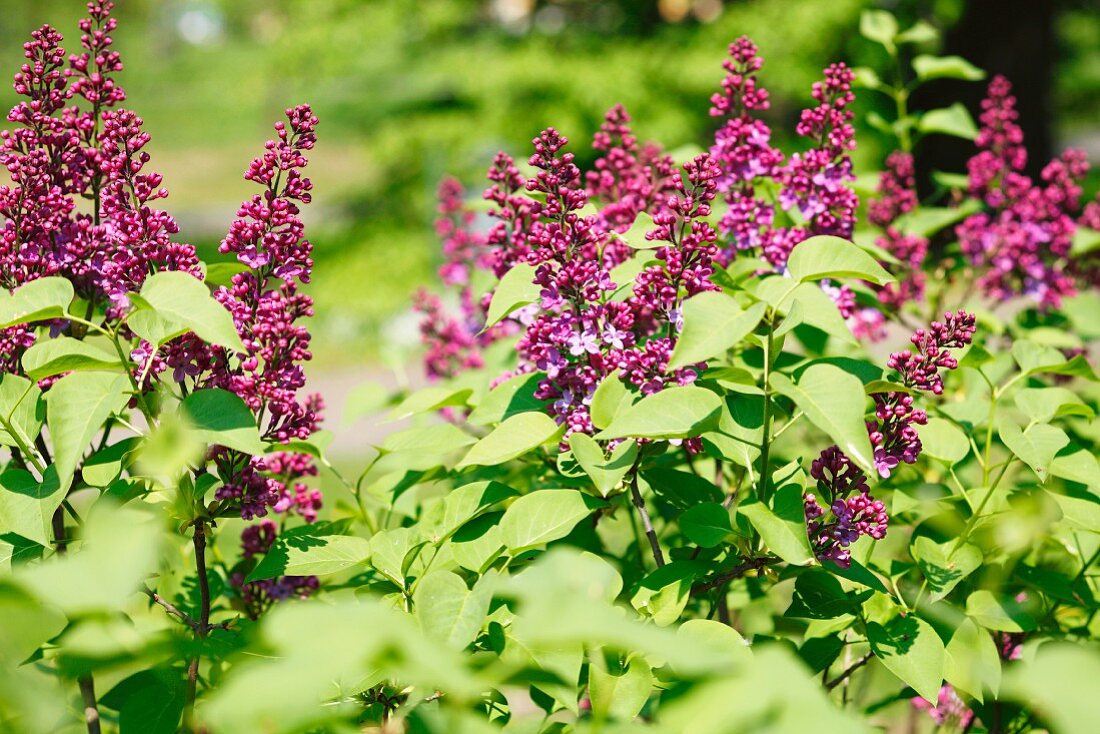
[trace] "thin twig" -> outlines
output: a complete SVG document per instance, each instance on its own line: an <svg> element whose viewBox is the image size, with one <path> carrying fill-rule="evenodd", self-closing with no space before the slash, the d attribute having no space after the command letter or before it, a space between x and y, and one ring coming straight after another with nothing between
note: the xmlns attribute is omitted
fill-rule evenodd
<svg viewBox="0 0 1100 734"><path fill-rule="evenodd" d="M84 713L88 734L101 734L101 726L94 685L94 681L91 675L86 675L78 678L78 682L82 698L84 709Z"/></svg>
<svg viewBox="0 0 1100 734"><path fill-rule="evenodd" d="M709 580L696 585L692 588L692 592L696 594L703 593L719 587L735 579L743 577L746 573L779 563L780 559L772 557L760 557L748 559L729 570L718 574Z"/></svg>
<svg viewBox="0 0 1100 734"><path fill-rule="evenodd" d="M826 690L831 690L849 678L856 670L865 665L874 657L873 652L869 652L853 663L835 678L825 684Z"/></svg>
<svg viewBox="0 0 1100 734"><path fill-rule="evenodd" d="M92 673L87 673L76 678L81 695L84 708L84 716L88 734L101 734L101 726L94 685L94 679ZM68 550L65 540L64 520L63 509L59 506L55 512L52 519L53 530L58 554L66 555Z"/></svg>
<svg viewBox="0 0 1100 734"><path fill-rule="evenodd" d="M200 519L195 523L193 541L200 594L200 617L195 634L200 639L205 638L210 628L209 623L211 605L209 584L207 576L205 553L207 541L205 521ZM190 731L195 731L193 720L197 688L197 684L200 656L197 652L190 662L188 668L184 718L185 728Z"/></svg>
<svg viewBox="0 0 1100 734"><path fill-rule="evenodd" d="M642 496L638 487L636 471L631 478L630 486L633 503L637 509L642 521L644 530L650 544L656 565L659 568L665 566L665 560L655 531L652 524L651 519Z"/></svg>
<svg viewBox="0 0 1100 734"><path fill-rule="evenodd" d="M198 633L201 627L200 623L152 590L146 587L142 590L149 596L151 600L165 609L167 613L178 618L195 632Z"/></svg>

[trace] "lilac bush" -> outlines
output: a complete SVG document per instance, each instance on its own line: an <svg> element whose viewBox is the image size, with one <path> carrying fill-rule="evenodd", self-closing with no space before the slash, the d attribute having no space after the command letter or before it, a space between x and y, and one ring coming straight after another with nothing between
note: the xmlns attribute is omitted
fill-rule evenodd
<svg viewBox="0 0 1100 734"><path fill-rule="evenodd" d="M110 3L89 3L79 53L67 57L53 28L33 33L0 152L12 183L0 188L0 611L0 729L18 731L342 732L864 731L921 726L964 731L1079 731L1095 670L1100 467L1095 460L1095 258L1100 202L1083 204L1084 157L1068 151L1031 181L1008 82L994 78L977 128L961 108L910 111L909 92L930 76L982 77L962 59L921 54L936 33L869 11L860 28L897 66L896 80L830 63L793 130L803 143L786 152L772 145L761 53L748 38L733 42L710 110L718 130L701 149L640 142L625 107L612 105L593 137L594 163L583 171L564 133L550 126L533 138L526 165L501 151L491 162L481 203L452 178L439 186L440 295L424 288L416 297L428 387L393 394L375 446L329 458L321 398L306 391L313 256L300 211L314 196L306 172L319 121L307 104L293 107L243 175L259 192L242 203L210 265L179 239L139 116L125 108ZM899 119L875 126L898 145L877 171L857 170L851 155L863 128L856 88L893 97ZM941 133L975 138L968 172L937 176L942 190L922 199L919 145Z"/></svg>

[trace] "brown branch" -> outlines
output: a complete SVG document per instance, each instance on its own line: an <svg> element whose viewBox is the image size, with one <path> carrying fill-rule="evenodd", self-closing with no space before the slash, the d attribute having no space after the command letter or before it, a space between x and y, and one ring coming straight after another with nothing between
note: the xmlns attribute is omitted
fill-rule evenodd
<svg viewBox="0 0 1100 734"><path fill-rule="evenodd" d="M779 563L780 559L772 557L759 557L745 560L740 564L724 572L719 573L710 579L694 586L692 592L696 594L703 593L719 587L735 579L742 577L751 571L756 570Z"/></svg>
<svg viewBox="0 0 1100 734"><path fill-rule="evenodd" d="M207 542L205 521L201 519L195 523L193 541L200 594L200 617L195 633L198 639L205 638L210 629L209 621L211 608L210 592L207 574L205 553ZM188 665L184 720L185 730L196 731L193 720L197 688L197 684L200 656L197 652Z"/></svg>
<svg viewBox="0 0 1100 734"><path fill-rule="evenodd" d="M852 664L835 678L825 684L826 690L831 690L849 678L856 670L865 665L874 657L873 652L868 652Z"/></svg>
<svg viewBox="0 0 1100 734"><path fill-rule="evenodd" d="M178 618L197 634L201 628L200 623L152 590L146 587L143 590L150 598L154 602L164 608L167 613Z"/></svg>
<svg viewBox="0 0 1100 734"><path fill-rule="evenodd" d="M101 734L101 727L99 714L94 686L94 681L91 675L86 675L79 678L78 682L82 698L84 709L84 716L86 723L88 734Z"/></svg>
<svg viewBox="0 0 1100 734"><path fill-rule="evenodd" d="M660 545L644 500L638 487L636 471L631 478L630 486L633 503L639 514L658 569L666 564Z"/></svg>

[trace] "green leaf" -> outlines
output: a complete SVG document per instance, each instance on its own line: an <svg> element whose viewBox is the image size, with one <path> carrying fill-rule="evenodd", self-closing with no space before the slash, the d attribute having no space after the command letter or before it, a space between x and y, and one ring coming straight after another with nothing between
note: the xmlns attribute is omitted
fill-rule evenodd
<svg viewBox="0 0 1100 734"><path fill-rule="evenodd" d="M232 280L235 275L246 272L250 270L249 266L243 264L238 261L231 261L227 262L207 263L204 282L212 286L223 286L228 288L232 286Z"/></svg>
<svg viewBox="0 0 1100 734"><path fill-rule="evenodd" d="M388 422L401 420L420 413L435 411L444 407L461 406L465 405L472 392L471 388L460 388L441 386L432 386L417 391L409 395L397 406L390 413L387 417Z"/></svg>
<svg viewBox="0 0 1100 734"><path fill-rule="evenodd" d="M788 271L795 281L804 282L816 281L828 278L854 278L863 280L879 285L894 282L894 278L868 253L850 241L834 236L822 235L808 238L796 245L791 252L787 264Z"/></svg>
<svg viewBox="0 0 1100 734"><path fill-rule="evenodd" d="M52 276L31 281L18 288L12 293L0 288L0 328L29 323L65 316L67 308L74 296L73 288L67 279L57 276Z"/></svg>
<svg viewBox="0 0 1100 734"><path fill-rule="evenodd" d="M937 701L943 675L946 648L931 626L923 620L913 615L896 617L884 626L874 622L867 624L867 637L873 652L883 665L901 680L909 685L922 697L931 702Z"/></svg>
<svg viewBox="0 0 1100 734"><path fill-rule="evenodd" d="M699 435L717 426L722 406L719 396L708 390L694 386L668 388L648 396L628 407L616 416L608 427L595 436L599 440L632 437L639 437L659 439L685 438Z"/></svg>
<svg viewBox="0 0 1100 734"><path fill-rule="evenodd" d="M56 469L52 466L47 469L44 479L40 483L31 473L11 466L0 475L0 533L12 532L47 547L52 546L52 516L65 498L65 491L59 483Z"/></svg>
<svg viewBox="0 0 1100 734"><path fill-rule="evenodd" d="M334 528L326 523L318 523L288 530L279 535L272 546L246 580L250 582L284 576L323 576L365 565L371 554L371 543L364 538L334 534Z"/></svg>
<svg viewBox="0 0 1100 734"><path fill-rule="evenodd" d="M124 368L117 355L105 351L87 342L64 336L60 336L56 338L38 341L25 352L22 358L23 367L30 379L37 380L71 371L87 370L110 371L120 371Z"/></svg>
<svg viewBox="0 0 1100 734"><path fill-rule="evenodd" d="M488 613L496 574L488 574L479 578L473 589L469 590L461 577L450 571L432 571L417 581L414 599L416 617L425 633L459 650L465 649L476 637Z"/></svg>
<svg viewBox="0 0 1100 734"><path fill-rule="evenodd" d="M371 536L369 543L370 547L370 564L400 587L404 589L406 573L415 556L414 552L426 542L421 536L418 527L400 527L380 531Z"/></svg>
<svg viewBox="0 0 1100 734"><path fill-rule="evenodd" d="M132 453L140 446L141 440L135 436L117 442L95 453L84 462L81 472L82 478L89 486L105 488L118 479L121 473L132 461Z"/></svg>
<svg viewBox="0 0 1100 734"><path fill-rule="evenodd" d="M253 413L239 396L222 389L214 388L192 392L184 400L180 409L189 422L192 432L199 438L209 443L223 446L253 455L262 455L266 449L260 438Z"/></svg>
<svg viewBox="0 0 1100 734"><path fill-rule="evenodd" d="M767 307L762 303L757 303L745 310L731 296L719 291L700 293L686 300L683 305L684 327L677 341L667 368L673 370L700 362L725 353L756 328Z"/></svg>
<svg viewBox="0 0 1100 734"><path fill-rule="evenodd" d="M109 416L123 409L128 401L130 384L127 376L93 372L76 372L62 378L53 385L46 395L47 421L54 450L54 459L61 486L68 488L78 462L92 439Z"/></svg>
<svg viewBox="0 0 1100 734"><path fill-rule="evenodd" d="M698 561L673 561L650 573L640 580L631 597L631 604L640 613L652 619L657 626L662 627L670 625L678 621L687 603L690 599L692 586L698 578L706 572L707 565Z"/></svg>
<svg viewBox="0 0 1100 734"><path fill-rule="evenodd" d="M0 376L0 419L0 445L15 447L22 443L28 446L33 445L45 420L46 414L46 405L42 398L41 390L31 381L18 375L8 373ZM16 434L14 438L5 428L10 424Z"/></svg>
<svg viewBox="0 0 1100 734"><path fill-rule="evenodd" d="M39 598L58 608L70 617L83 614L117 614L119 610L126 607L149 574L155 570L159 561L162 541L162 518L145 507L121 506L109 496L102 496L84 517L83 538L79 548L72 547L67 555L58 554L33 567L27 567L17 577L20 583Z"/></svg>
<svg viewBox="0 0 1100 734"><path fill-rule="evenodd" d="M1084 448L1072 444L1057 454L1051 464L1050 473L1057 477L1084 484L1095 490L1100 488L1100 465L1094 453Z"/></svg>
<svg viewBox="0 0 1100 734"><path fill-rule="evenodd" d="M932 171L932 180L939 186L945 189L966 189L969 185L969 177L965 174L952 173L941 171Z"/></svg>
<svg viewBox="0 0 1100 734"><path fill-rule="evenodd" d="M1079 227L1074 234L1070 254L1074 257L1081 257L1100 248L1100 230L1089 229L1084 227Z"/></svg>
<svg viewBox="0 0 1100 734"><path fill-rule="evenodd" d="M1100 534L1100 499L1092 494L1081 497L1054 494L1054 498L1062 511L1063 515L1062 521L1069 527L1094 533Z"/></svg>
<svg viewBox="0 0 1100 734"><path fill-rule="evenodd" d="M987 629L1005 632L1023 632L1035 629L1036 621L1023 604L1012 599L999 598L988 590L979 590L972 593L966 600L966 614Z"/></svg>
<svg viewBox="0 0 1100 734"><path fill-rule="evenodd" d="M1010 421L1003 421L998 432L1000 439L1017 457L1023 461L1034 471L1041 481L1045 482L1049 475L1050 468L1056 454L1069 443L1069 438L1064 431L1048 424L1035 424L1022 431L1019 426Z"/></svg>
<svg viewBox="0 0 1100 734"><path fill-rule="evenodd" d="M981 208L981 203L968 198L963 204L957 207L920 207L900 217L895 223L896 228L905 234L918 236L926 238L956 223L961 221Z"/></svg>
<svg viewBox="0 0 1100 734"><path fill-rule="evenodd" d="M995 697L999 690L1001 678L1001 662L997 647L989 633L982 629L972 620L967 618L956 629L946 648L944 675L946 681L982 702L986 690L991 691Z"/></svg>
<svg viewBox="0 0 1100 734"><path fill-rule="evenodd" d="M468 424L480 426L499 423L512 416L524 412L542 412L545 408L545 401L536 399L534 395L542 378L539 373L517 375L495 386L471 412L467 419Z"/></svg>
<svg viewBox="0 0 1100 734"><path fill-rule="evenodd" d="M678 626L676 631L678 637L695 642L701 647L719 652L727 656L734 666L747 664L751 663L753 656L748 642L733 627L715 620L697 619L691 619Z"/></svg>
<svg viewBox="0 0 1100 734"><path fill-rule="evenodd" d="M514 501L505 513L500 523L502 539L506 547L514 554L563 538L571 532L574 526L604 504L599 500L575 490L563 489L546 489L533 492Z"/></svg>
<svg viewBox="0 0 1100 734"><path fill-rule="evenodd" d="M0 627L0 664L11 670L22 664L42 645L62 632L68 624L65 616L53 606L41 603L25 592L10 584L1 584L0 589L0 619L4 620Z"/></svg>
<svg viewBox="0 0 1100 734"><path fill-rule="evenodd" d="M516 495L516 490L499 482L493 481L483 481L457 487L443 498L443 514L438 529L439 538L448 537L469 521L478 516L493 506Z"/></svg>
<svg viewBox="0 0 1100 734"><path fill-rule="evenodd" d="M526 263L517 263L502 277L493 294L487 314L485 329L490 328L516 310L539 300L541 287L534 283L536 268Z"/></svg>
<svg viewBox="0 0 1100 734"><path fill-rule="evenodd" d="M959 463L970 453L970 445L965 433L952 422L938 417L930 417L926 425L917 427L922 446L922 453L949 466Z"/></svg>
<svg viewBox="0 0 1100 734"><path fill-rule="evenodd" d="M833 574L821 569L811 569L797 575L792 602L784 616L822 620L831 619L855 613L858 609L855 603L844 590L837 578Z"/></svg>
<svg viewBox="0 0 1100 734"><path fill-rule="evenodd" d="M602 429L607 428L619 412L632 403L632 397L625 384L615 371L602 379L598 385L593 395L590 407L590 414L594 427Z"/></svg>
<svg viewBox="0 0 1100 734"><path fill-rule="evenodd" d="M865 397L862 384L858 378L830 364L814 364L803 372L797 385L781 373L772 374L771 380L773 389L792 400L805 414L810 421L834 440L844 453L870 476L877 475L873 462L871 448L864 419Z"/></svg>
<svg viewBox="0 0 1100 734"><path fill-rule="evenodd" d="M624 663L619 665L616 657L614 667L609 667L600 651L596 651L589 666L588 689L593 715L596 721L612 720L630 722L639 714L649 697L653 687L653 674L649 665L641 655L629 655Z"/></svg>
<svg viewBox="0 0 1100 734"><path fill-rule="evenodd" d="M966 107L960 103L955 103L948 107L927 111L921 117L918 124L918 130L924 134L939 133L974 141L978 134L978 129Z"/></svg>
<svg viewBox="0 0 1100 734"><path fill-rule="evenodd" d="M1100 657L1091 643L1058 641L1044 644L1039 647L1034 658L1011 666L1006 677L1004 695L1025 705L1028 710L1042 712L1043 721L1049 723L1050 731L1060 734L1093 734L1100 717L1100 698L1096 694L1095 682L1100 678Z"/></svg>
<svg viewBox="0 0 1100 734"><path fill-rule="evenodd" d="M622 442L613 450L610 459L605 455L604 450L595 440L586 434L577 432L570 436L569 445L575 459L591 480L602 497L606 497L617 487L634 464L639 452L637 443L631 440Z"/></svg>
<svg viewBox="0 0 1100 734"><path fill-rule="evenodd" d="M866 38L876 42L888 48L893 48L894 41L900 30L896 19L891 13L881 10L864 10L860 17L860 33Z"/></svg>
<svg viewBox="0 0 1100 734"><path fill-rule="evenodd" d="M119 734L171 734L176 731L181 719L185 704L185 693L182 682L170 681L160 678L141 687L126 699L119 711Z"/></svg>
<svg viewBox="0 0 1100 734"><path fill-rule="evenodd" d="M1012 348L1012 356L1024 374L1049 373L1080 377L1092 382L1100 381L1088 361L1079 354L1068 361L1057 348L1041 345L1031 340L1021 339L1014 342Z"/></svg>
<svg viewBox="0 0 1100 734"><path fill-rule="evenodd" d="M817 283L799 283L791 290L791 279L779 276L765 278L755 284L755 292L758 297L776 309L781 314L788 314L798 303L801 310L803 323L842 341L853 345L858 343L836 305Z"/></svg>
<svg viewBox="0 0 1100 734"><path fill-rule="evenodd" d="M564 430L555 421L544 413L528 412L515 415L507 419L472 447L455 469L460 469L471 466L491 466L507 462L559 437Z"/></svg>
<svg viewBox="0 0 1100 734"><path fill-rule="evenodd" d="M453 534L450 545L453 557L459 565L475 573L481 573L503 552L504 544L499 524L504 512L490 512L477 517L465 524Z"/></svg>
<svg viewBox="0 0 1100 734"><path fill-rule="evenodd" d="M647 240L646 235L649 231L654 230L656 226L651 215L646 212L640 212L627 232L621 233L613 232L611 236L622 241L634 250L646 250L659 248L664 245L661 240Z"/></svg>
<svg viewBox="0 0 1100 734"><path fill-rule="evenodd" d="M985 72L976 67L960 56L947 56L939 57L928 55L918 55L913 59L912 64L919 80L927 80L939 78L946 78L970 81L978 81L985 78Z"/></svg>
<svg viewBox="0 0 1100 734"><path fill-rule="evenodd" d="M931 601L935 602L944 598L963 580L980 567L983 561L982 551L975 545L967 543L955 550L956 541L952 540L940 545L924 535L915 539L910 548L910 553L918 565L931 593Z"/></svg>
<svg viewBox="0 0 1100 734"><path fill-rule="evenodd" d="M681 530L688 539L700 546L706 548L712 548L722 543L725 538L733 531L731 524L729 511L719 503L712 502L695 505L680 515L679 522Z"/></svg>
<svg viewBox="0 0 1100 734"><path fill-rule="evenodd" d="M130 324L138 334L159 346L173 336L190 330L204 340L237 352L244 352L245 348L236 329L232 316L226 308L213 297L205 284L190 274L180 271L166 271L157 273L147 278L141 288L140 297L132 299L138 309L149 309L170 325L175 334L156 333L145 325L139 325L131 320Z"/></svg>
<svg viewBox="0 0 1100 734"><path fill-rule="evenodd" d="M1044 388L1025 388L1018 391L1014 397L1016 405L1030 420L1041 423L1046 423L1057 417L1072 415L1080 416L1091 420L1095 415L1092 409L1084 403L1076 393L1061 387L1046 387Z"/></svg>
<svg viewBox="0 0 1100 734"><path fill-rule="evenodd" d="M430 459L430 463L438 465L445 456L475 443L477 439L464 431L453 423L438 423L430 425L415 427L390 434L383 442L382 448L389 453L411 452L421 457Z"/></svg>
<svg viewBox="0 0 1100 734"><path fill-rule="evenodd" d="M910 43L915 44L930 43L939 39L940 33L936 28L925 21L919 20L915 24L905 31L899 34L896 38L897 43Z"/></svg>
<svg viewBox="0 0 1100 734"><path fill-rule="evenodd" d="M744 515L760 535L767 548L787 562L796 565L803 565L815 559L807 536L801 487L795 484L789 484L782 487L776 492L772 509L758 501L742 502L737 509L738 513Z"/></svg>

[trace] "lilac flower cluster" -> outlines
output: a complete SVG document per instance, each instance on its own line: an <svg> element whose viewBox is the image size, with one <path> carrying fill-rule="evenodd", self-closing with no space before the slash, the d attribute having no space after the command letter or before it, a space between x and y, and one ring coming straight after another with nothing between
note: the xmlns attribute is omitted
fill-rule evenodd
<svg viewBox="0 0 1100 734"><path fill-rule="evenodd" d="M230 311L246 351L236 356L221 348L214 349L209 372L201 372L196 381L200 387L220 387L238 395L255 413L264 438L280 443L307 438L316 430L323 405L318 394L299 399L298 392L306 384L302 364L310 359L310 334L299 320L312 315L312 298L298 291L301 284L308 283L312 264L310 243L305 239L298 204L309 203L312 183L300 173L307 163L304 152L314 147L317 119L306 104L287 110L288 123L276 123L277 141L268 141L264 155L253 160L244 177L264 186L264 192L243 203L220 250L233 254L250 269L233 276L230 286L217 289L214 296ZM214 458L225 481L216 494L216 499L238 503L244 519L265 515L269 507L292 506L283 501L288 488L299 477L315 472L308 456L241 457L234 451L219 451Z"/></svg>
<svg viewBox="0 0 1100 734"><path fill-rule="evenodd" d="M930 392L938 396L944 391L941 370L956 369L957 361L947 350L961 348L971 342L976 329L974 315L960 310L946 313L943 322L933 321L928 329L918 329L910 338L917 351L908 350L892 353L887 361L887 367L896 371L900 382L911 390ZM869 434L874 451L875 466L884 479L902 462L910 464L915 462L921 450L921 443L914 425L924 425L927 421L927 413L913 406L913 394L898 391L874 394L876 421L868 422Z"/></svg>
<svg viewBox="0 0 1100 734"><path fill-rule="evenodd" d="M246 572L239 570L233 572L230 577L230 584L239 590L238 602L242 611L252 619L257 619L275 602L293 598L306 598L319 588L319 582L316 576L287 576L245 583ZM278 534L278 527L272 519L265 519L260 522L245 528L241 538L242 556L246 564L267 553L271 548Z"/></svg>
<svg viewBox="0 0 1100 734"><path fill-rule="evenodd" d="M427 373L432 377L448 377L481 364L480 352L487 344L520 331L520 364L513 374L538 370L546 373L536 395L549 403L548 412L572 431L592 432L587 406L597 383L614 372L646 394L670 384L686 384L696 379L697 369L688 368L665 374L678 331L681 299L714 287L710 282L717 235L704 220L709 215L719 171L707 155L685 165L686 181L655 144L639 144L629 126L629 115L620 105L609 110L592 146L601 153L592 170L583 174L565 149L566 139L550 128L534 141L535 151L529 162L539 173L527 180L507 155L498 153L488 174L490 185L483 197L494 206L489 214L494 221L485 234L474 231L475 217L462 203L461 188L449 181L441 187L439 234L443 237L445 261L440 272L446 284L460 287L458 315L447 314L440 299L424 292L418 298ZM499 279L520 262L533 265L541 300L486 331L481 330L492 294L475 296L468 285L472 271L487 268ZM655 227L646 237L662 244L653 251L656 261L642 270L624 298L609 298L618 289L609 272L635 253L622 237L643 211L653 217ZM578 212L592 201L596 212L584 217Z"/></svg>
<svg viewBox="0 0 1100 734"><path fill-rule="evenodd" d="M419 291L414 300L414 309L421 313L420 330L425 350L424 360L425 370L430 379L450 378L465 370L483 366L482 348L514 332L518 329L515 319L509 319L487 330L483 329L492 293L474 294L471 279L476 270L495 270L507 248L502 247L510 238L496 226L487 234L474 231L476 215L465 203L463 187L456 179L447 178L439 186L439 217L436 223L436 231L443 244L444 261L438 271L444 285L458 289L459 313L449 313L439 297L425 290ZM489 171L489 179L508 185L518 173L510 159L505 162L499 159ZM511 204L512 194L502 194L501 207ZM485 195L498 191L498 182ZM516 188L523 186L521 176Z"/></svg>
<svg viewBox="0 0 1100 734"><path fill-rule="evenodd" d="M603 154L594 162L594 170L585 173L586 189L589 200L601 206L599 213L603 226L607 231L626 232L641 212L654 212L674 191L677 174L674 161L654 143L639 145L629 126L630 117L622 105L616 105L606 114L604 122L594 137L593 148ZM603 254L606 267L612 267L630 258L632 253L628 245L619 238L611 238L605 245Z"/></svg>
<svg viewBox="0 0 1100 734"><path fill-rule="evenodd" d="M954 687L946 683L942 685L935 703L930 702L918 696L911 699L912 705L916 710L925 711L929 716L939 727L948 726L964 731L969 729L974 719L974 713L959 696Z"/></svg>
<svg viewBox="0 0 1100 734"><path fill-rule="evenodd" d="M911 338L917 352L907 350L891 354L887 363L907 390L873 394L876 415L866 423L873 450L875 467L882 478L888 478L900 463L914 464L921 451L921 442L914 425L923 425L928 421L925 411L915 407L913 396L908 390L926 391L938 395L944 390L940 370L957 368L957 362L947 350L960 348L970 343L975 332L975 316L960 310L956 313L947 313L943 322L933 322L928 329L918 329ZM884 504L871 496L866 475L836 445L826 449L812 463L810 473L828 509L820 503L818 495L811 492L804 493L804 509L809 537L819 560L828 559L845 568L850 565L850 545L864 534L878 540L884 537L889 522Z"/></svg>
<svg viewBox="0 0 1100 734"><path fill-rule="evenodd" d="M198 274L198 261L193 246L172 242L179 229L171 217L151 204L167 196L159 174L142 170L149 160L141 119L131 111L116 108L126 97L112 76L123 68L119 54L111 49L116 22L110 14L113 2L90 2L87 17L80 21L82 52L67 56L60 44L63 36L48 25L36 30L24 48L25 62L14 78L14 90L23 98L7 115L16 128L0 131L0 159L13 184L0 186L0 285L10 290L39 277L59 275L71 280L78 294L89 301L92 311L103 305L107 318L117 318L128 304L126 294L138 290L148 274L162 270L182 270ZM17 326L0 333L5 371L17 371L21 353L35 341L33 330ZM77 207L80 199L90 200L90 207Z"/></svg>
<svg viewBox="0 0 1100 734"><path fill-rule="evenodd" d="M155 206L168 195L160 175L149 169L148 136L138 115L119 106L127 97L113 77L123 66L110 38L116 27L111 2L89 2L88 17L80 21L82 52L66 56L61 35L47 25L34 32L24 48L25 61L14 81L15 92L24 98L7 116L15 129L0 131L0 158L13 183L0 187L0 285L10 290L40 277L64 276L87 303L87 316L134 339L120 319L129 308L129 298L153 272L173 270L204 276L193 246L173 241L180 229L170 215ZM280 443L307 438L316 428L322 404L318 396L299 399L296 392L305 385L301 363L309 359L309 333L298 321L312 313L312 301L298 290L309 279L311 246L304 236L298 205L310 202L311 182L300 173L307 163L303 153L314 146L317 120L307 105L287 110L288 122L276 124L276 137L244 176L264 186L264 192L243 204L221 248L249 268L214 295L231 313L246 351L236 354L186 333L158 349L140 340L131 352L143 390L152 391L167 370L184 391L218 386L239 395L254 412L264 439ZM299 514L306 522L315 521L322 495L300 480L317 473L309 456L289 453L254 458L218 446L210 454L224 482L215 496L247 519L274 511ZM33 325L0 331L0 368L17 372L22 353L41 337ZM83 332L64 320L51 323L50 337L66 332L82 338Z"/></svg>
<svg viewBox="0 0 1100 734"><path fill-rule="evenodd" d="M768 109L768 93L757 83L756 74L764 65L755 45L744 36L730 45L722 91L712 97L711 116L728 118L717 132L711 152L723 173L718 183L728 207L718 227L729 243L722 253L722 262L729 262L739 250L758 250L776 269L782 269L793 247L809 236L826 234L851 237L859 200L848 184L854 180L849 152L855 147L851 108L853 72L843 64L833 64L824 70L825 80L814 84L812 94L818 106L804 110L795 131L812 143L808 150L791 155L788 160L770 144L771 129L752 113ZM777 224L775 204L758 191L768 188L778 189L778 203L785 212L797 212L800 219L785 227Z"/></svg>
<svg viewBox="0 0 1100 734"><path fill-rule="evenodd" d="M851 561L850 546L862 535L868 535L877 540L885 537L888 521L885 505L872 497L865 474L835 445L823 451L812 463L810 474L817 482L818 489L826 499L831 519L825 520L826 511L819 503L816 494L807 491L804 496L804 507L808 534L818 559L832 561L842 568L849 568Z"/></svg>
<svg viewBox="0 0 1100 734"><path fill-rule="evenodd" d="M1078 222L1073 215L1080 209L1081 183L1088 169L1084 152L1070 149L1044 167L1038 183L1022 173L1027 157L1010 83L1000 75L991 80L980 118L982 126L977 142L980 151L968 162L969 193L984 203L988 209L970 216L955 229L963 252L980 273L978 285L991 299L1002 300L1021 295L1032 297L1042 308L1059 307L1063 298L1076 293L1074 266L1069 257L1074 235L1079 226L1092 226L1091 210L1087 210Z"/></svg>
<svg viewBox="0 0 1100 734"><path fill-rule="evenodd" d="M301 173L308 163L304 153L315 146L317 118L306 104L286 110L287 122L275 123L276 139L266 142L264 154L252 161L244 177L265 189L242 204L220 250L233 255L249 269L233 276L230 286L217 289L215 296L231 313L246 352L234 355L221 348L214 349L207 372L201 367L195 384L205 387L219 387L237 394L254 412L264 438L279 443L308 439L317 429L323 405L319 395L297 396L306 383L302 364L311 359L309 331L299 321L312 315L312 299L298 289L310 280L313 247L305 237L299 206L311 202L312 182ZM281 514L298 513L308 524L315 521L322 502L321 492L301 481L318 473L310 455L285 451L261 457L247 456L221 448L212 454L224 483L216 491L215 498L238 508L244 520L266 516L270 510ZM234 574L231 580L247 613L255 615L274 601L308 594L318 586L316 577L286 577L244 584L244 574ZM253 552L266 552L275 536L274 522L267 520L246 528L242 537L246 561ZM202 357L191 350L192 344L179 344L180 351L192 356L191 365L198 365Z"/></svg>
<svg viewBox="0 0 1100 734"><path fill-rule="evenodd" d="M709 282L717 235L705 220L716 192L719 171L708 155L702 155L684 165L685 174L671 182L673 193L662 199L653 213L655 227L645 238L663 243L655 252L656 261L635 277L631 296L624 301L608 298L619 286L611 280L605 247L612 238L605 219L598 214L583 217L577 213L588 202L587 192L579 187L581 177L570 153L562 152L568 141L550 127L534 140L535 152L529 163L539 171L526 185L528 190L542 195L546 201L535 201L528 237L528 262L536 266L535 283L541 287L540 310L517 345L523 368L545 371L535 396L551 402L548 411L568 432L593 432L588 406L599 381L614 373L649 395L670 384L685 385L697 379L697 368L684 368L668 373L667 365L675 344L682 298L716 287Z"/></svg>
<svg viewBox="0 0 1100 734"><path fill-rule="evenodd" d="M912 154L896 151L887 156L885 169L880 178L876 198L868 202L868 221L883 232L876 240L876 245L894 256L899 261L897 265L884 264L895 276L898 281L877 288L878 300L887 309L896 313L904 304L923 300L926 282L925 274L922 269L928 253L928 240L923 237L903 233L896 226L898 219L918 207L914 162Z"/></svg>

